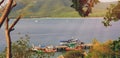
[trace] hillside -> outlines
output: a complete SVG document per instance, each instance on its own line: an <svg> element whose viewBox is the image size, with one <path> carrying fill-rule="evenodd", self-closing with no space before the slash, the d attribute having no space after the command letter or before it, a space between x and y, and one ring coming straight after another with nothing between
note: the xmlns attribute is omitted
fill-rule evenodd
<svg viewBox="0 0 120 58"><path fill-rule="evenodd" d="M13 9L12 16L13 17L19 14L20 13L24 15L26 17L79 17L78 13L72 8L70 7L71 3L70 0L17 0L17 6ZM89 15L93 17L94 16L98 17L99 16L104 16L106 9L106 7L110 4L112 3L100 3L96 5L93 9L93 13Z"/></svg>

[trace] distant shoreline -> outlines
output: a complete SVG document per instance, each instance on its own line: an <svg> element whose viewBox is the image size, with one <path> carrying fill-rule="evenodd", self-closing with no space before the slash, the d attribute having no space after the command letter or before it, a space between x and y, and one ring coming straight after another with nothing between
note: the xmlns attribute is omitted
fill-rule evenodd
<svg viewBox="0 0 120 58"><path fill-rule="evenodd" d="M98 18L98 19L103 19L104 17L41 17L41 18L38 17L38 18L36 17L37 18L33 17L33 19L38 19L39 18L39 19L56 19L57 18L57 19L87 19L88 18L88 19L95 19ZM29 19L29 18L26 18L26 17L20 19ZM15 18L12 18L12 19L15 19ZM31 18L30 19L31 19Z"/></svg>

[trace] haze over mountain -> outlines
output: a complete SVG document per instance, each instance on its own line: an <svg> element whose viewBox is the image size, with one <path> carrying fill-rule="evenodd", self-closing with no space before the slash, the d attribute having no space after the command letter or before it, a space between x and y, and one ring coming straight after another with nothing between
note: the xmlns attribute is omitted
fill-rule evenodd
<svg viewBox="0 0 120 58"><path fill-rule="evenodd" d="M13 10L12 15L13 17L21 13L22 14L26 17L79 17L79 15L74 9L70 7L72 3L71 2L70 0L17 0L18 2L17 1L17 5ZM91 16L100 17L100 16L104 16L106 9L106 7L110 4L114 2L108 2L110 3L106 2L103 2L105 3L100 3L96 5L93 9L93 13L89 15ZM114 3L116 3L115 1Z"/></svg>

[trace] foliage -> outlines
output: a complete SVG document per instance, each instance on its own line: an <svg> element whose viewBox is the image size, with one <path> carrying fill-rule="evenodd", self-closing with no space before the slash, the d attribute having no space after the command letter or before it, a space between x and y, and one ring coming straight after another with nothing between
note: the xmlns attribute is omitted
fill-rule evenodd
<svg viewBox="0 0 120 58"><path fill-rule="evenodd" d="M120 56L120 37L119 40L113 40L115 41L108 40L107 42L103 43L101 43L95 39L93 41L93 45L88 54L87 58L119 58Z"/></svg>
<svg viewBox="0 0 120 58"><path fill-rule="evenodd" d="M5 51L1 52L0 53L0 58L6 58L5 55L6 57Z"/></svg>
<svg viewBox="0 0 120 58"><path fill-rule="evenodd" d="M20 58L21 55L21 58L30 58L28 57L32 54L30 53L29 52L30 47L29 44L29 39L28 41L29 37L26 36L26 39L23 39L21 36L20 40L16 41L17 42L12 43L12 58Z"/></svg>
<svg viewBox="0 0 120 58"><path fill-rule="evenodd" d="M104 21L102 23L105 25L103 26L107 26L105 27L110 26L111 26L110 22L112 21L116 21L120 20L120 0L117 5L113 4L110 5L107 9L106 16L105 14Z"/></svg>
<svg viewBox="0 0 120 58"><path fill-rule="evenodd" d="M83 55L84 51L78 51L80 50L76 51L70 51L65 53L64 58L84 58L84 53Z"/></svg>
<svg viewBox="0 0 120 58"><path fill-rule="evenodd" d="M117 40L113 41L112 45L111 46L112 50L115 51L120 51L120 38L119 36L119 40Z"/></svg>
<svg viewBox="0 0 120 58"><path fill-rule="evenodd" d="M112 44L111 43L111 48L114 52L113 57L115 58L119 57L118 58L120 57L120 36L118 40L114 40Z"/></svg>
<svg viewBox="0 0 120 58"><path fill-rule="evenodd" d="M26 37L20 37L20 39L12 43L12 58L45 58L45 57L49 58L49 57L54 55L54 53L43 53L39 54L35 52L30 51L31 47L29 39L30 37L27 35L24 36ZM5 52L7 50L3 51L4 52L0 53L0 58L5 58L6 57Z"/></svg>
<svg viewBox="0 0 120 58"><path fill-rule="evenodd" d="M111 48L110 47L110 43L111 45L112 41L109 41L102 44L100 43L96 40L93 41L93 46L90 50L88 54L87 58L111 58L112 52Z"/></svg>
<svg viewBox="0 0 120 58"><path fill-rule="evenodd" d="M85 17L89 15L89 13L93 12L92 11L92 6L93 8L94 4L96 4L100 1L98 0L72 0L73 4L70 6L72 7L78 12L80 16Z"/></svg>
<svg viewBox="0 0 120 58"><path fill-rule="evenodd" d="M96 4L100 1L98 0L72 0L73 4L70 6L72 7L78 12L80 16L85 17L89 15L89 13L93 12L92 11L92 6L93 8L94 4ZM110 7L107 8L107 10L106 14L104 18L105 20L101 22L105 25L104 26L108 27L106 26L111 26L110 22L113 21L118 21L120 18L120 0L117 5L111 4ZM89 1L89 2L88 3L88 1Z"/></svg>

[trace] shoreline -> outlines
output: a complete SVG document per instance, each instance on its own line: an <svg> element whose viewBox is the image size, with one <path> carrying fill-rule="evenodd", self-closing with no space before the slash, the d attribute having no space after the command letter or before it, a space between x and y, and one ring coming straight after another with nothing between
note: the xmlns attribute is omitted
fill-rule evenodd
<svg viewBox="0 0 120 58"><path fill-rule="evenodd" d="M26 20L31 19L94 19L98 18L99 19L103 19L105 17L43 17L41 18L20 18L23 19L28 19ZM13 17L13 19L14 19L14 18Z"/></svg>

